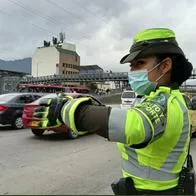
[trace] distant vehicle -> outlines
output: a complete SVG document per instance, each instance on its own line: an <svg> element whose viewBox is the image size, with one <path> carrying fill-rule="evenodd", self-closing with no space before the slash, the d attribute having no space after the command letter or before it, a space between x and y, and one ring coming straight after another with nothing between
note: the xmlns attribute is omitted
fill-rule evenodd
<svg viewBox="0 0 196 196"><path fill-rule="evenodd" d="M193 110L196 110L196 96L193 96L191 99L191 106Z"/></svg>
<svg viewBox="0 0 196 196"><path fill-rule="evenodd" d="M80 86L71 86L69 87L61 85L53 85L37 84L20 84L19 87L19 92L29 92L46 93L61 93L59 92L66 93L73 93L71 92L80 93L89 93L90 89L86 86L78 85Z"/></svg>
<svg viewBox="0 0 196 196"><path fill-rule="evenodd" d="M134 91L129 90L125 90L122 92L121 99L121 106L128 105L129 106L133 106L135 101L136 95Z"/></svg>
<svg viewBox="0 0 196 196"><path fill-rule="evenodd" d="M191 124L192 132L192 136L195 137L196 137L196 96L194 96L191 98L191 102L190 105L191 103L190 107L189 111L190 111Z"/></svg>
<svg viewBox="0 0 196 196"><path fill-rule="evenodd" d="M19 129L23 128L22 116L23 110L25 104L30 103L41 97L41 96L42 95L30 93L32 94L26 93L11 93L7 94L4 94L0 95L0 124L4 125L8 125L11 124L11 126L15 129Z"/></svg>
<svg viewBox="0 0 196 196"><path fill-rule="evenodd" d="M194 96L190 99L186 94L184 97L186 100L186 102L188 106L190 116L191 124L192 133L192 137L196 137L196 96Z"/></svg>
<svg viewBox="0 0 196 196"><path fill-rule="evenodd" d="M37 136L41 136L46 130L39 127L39 119L35 118L32 117L33 113L38 106L39 104L40 99L39 99L34 102L25 105L22 117L23 123L26 128L30 128L31 129L33 134ZM86 134L88 132L82 133L78 132L78 133L79 134L73 135L70 130L66 125L62 125L62 126L57 128L53 128L47 129L48 130L46 131L62 132L66 134L67 138L72 139L76 138L80 135ZM67 95L70 95L76 98L90 96L88 97L92 97L94 104L99 105L104 105L97 99L91 95L86 94L72 93L67 93ZM57 94L49 94L42 97L48 98L52 98L57 96Z"/></svg>

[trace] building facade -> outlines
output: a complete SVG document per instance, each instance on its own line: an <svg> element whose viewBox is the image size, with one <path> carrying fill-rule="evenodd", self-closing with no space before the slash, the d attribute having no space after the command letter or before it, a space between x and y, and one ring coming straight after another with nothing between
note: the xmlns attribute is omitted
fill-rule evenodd
<svg viewBox="0 0 196 196"><path fill-rule="evenodd" d="M70 43L60 43L62 44L51 45L53 46L48 46L38 47L32 57L32 65L31 72L33 77L45 76L50 75L65 75L76 74L80 73L78 68L80 65L80 56L77 54L75 45Z"/></svg>

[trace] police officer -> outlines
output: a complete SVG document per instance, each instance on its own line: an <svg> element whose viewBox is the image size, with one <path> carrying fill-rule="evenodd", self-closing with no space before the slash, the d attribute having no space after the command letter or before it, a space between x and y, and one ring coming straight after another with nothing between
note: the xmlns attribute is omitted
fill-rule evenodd
<svg viewBox="0 0 196 196"><path fill-rule="evenodd" d="M71 97L52 98L44 99L40 102L40 107L33 115L40 118L40 128L45 128L57 126L65 124L72 129L71 136L76 137L86 131L96 133L110 141L117 142L122 158L122 173L125 184L119 182L113 185L115 194L152 194L175 195L178 184L179 174L181 171L187 155L190 138L190 123L187 106L182 94L179 90L180 85L191 76L192 69L192 65L186 58L182 50L176 41L175 34L172 30L165 28L152 28L140 32L134 37L132 45L128 54L123 57L120 62L121 64L128 63L130 64L129 82L133 90L139 95L143 95L143 101L134 107L126 110L104 106L99 106L95 105L90 97L86 97L75 99Z"/></svg>

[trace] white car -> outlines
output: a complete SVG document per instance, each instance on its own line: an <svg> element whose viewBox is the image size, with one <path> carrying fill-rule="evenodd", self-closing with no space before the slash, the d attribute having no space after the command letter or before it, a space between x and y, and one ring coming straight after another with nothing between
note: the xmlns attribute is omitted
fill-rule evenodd
<svg viewBox="0 0 196 196"><path fill-rule="evenodd" d="M121 99L121 106L133 106L135 102L136 95L134 91L129 90L125 90L122 92Z"/></svg>

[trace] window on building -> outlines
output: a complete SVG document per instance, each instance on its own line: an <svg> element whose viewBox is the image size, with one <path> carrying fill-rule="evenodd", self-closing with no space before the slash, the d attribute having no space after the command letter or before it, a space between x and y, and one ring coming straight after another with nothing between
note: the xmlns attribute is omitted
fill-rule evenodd
<svg viewBox="0 0 196 196"><path fill-rule="evenodd" d="M63 69L62 73L64 74L65 72Z"/></svg>
<svg viewBox="0 0 196 196"><path fill-rule="evenodd" d="M65 63L63 63L63 67L65 67Z"/></svg>
<svg viewBox="0 0 196 196"><path fill-rule="evenodd" d="M57 63L56 66L57 67L60 65Z"/></svg>

